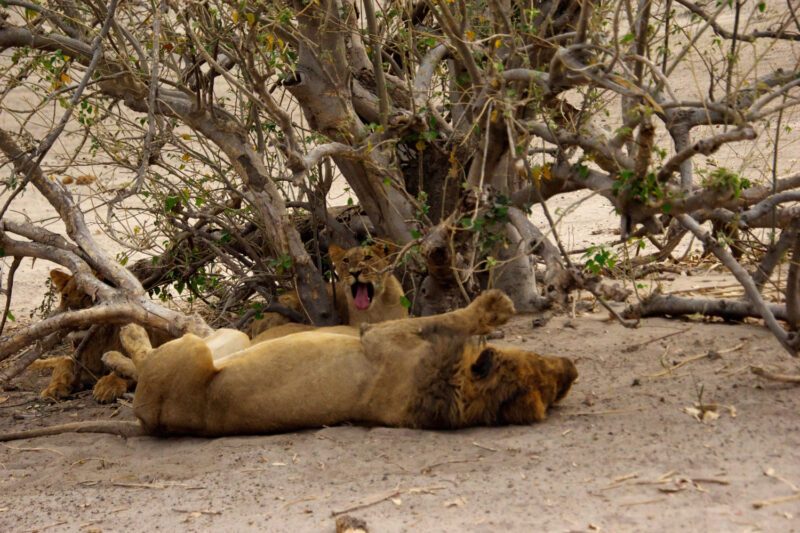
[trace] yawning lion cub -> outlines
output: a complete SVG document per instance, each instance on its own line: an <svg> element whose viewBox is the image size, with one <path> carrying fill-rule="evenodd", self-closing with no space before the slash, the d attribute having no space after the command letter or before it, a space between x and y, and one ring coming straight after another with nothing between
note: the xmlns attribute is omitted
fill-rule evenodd
<svg viewBox="0 0 800 533"><path fill-rule="evenodd" d="M478 346L469 337L488 334L493 328L506 322L514 313L513 303L501 291L487 291L467 307L447 314L421 318L400 319L362 327L360 337L318 329L263 342L231 353L231 345L246 346L249 342L245 334L234 330L219 330L206 340L190 334L152 350L145 332L140 326L125 326L121 343L131 355L139 377L133 409L146 433L165 435L189 434L207 436L270 433L349 422L361 424L426 428L455 428L478 425L525 424L545 419L547 407L565 397L578 373L570 359L544 356L515 349Z"/></svg>

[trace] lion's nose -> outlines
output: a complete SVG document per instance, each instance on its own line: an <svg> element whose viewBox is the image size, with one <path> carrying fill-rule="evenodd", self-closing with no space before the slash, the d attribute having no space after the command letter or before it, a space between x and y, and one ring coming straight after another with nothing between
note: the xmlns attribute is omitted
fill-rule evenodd
<svg viewBox="0 0 800 533"><path fill-rule="evenodd" d="M351 270L350 273L354 278L354 279L358 280L359 277L362 271L355 271Z"/></svg>

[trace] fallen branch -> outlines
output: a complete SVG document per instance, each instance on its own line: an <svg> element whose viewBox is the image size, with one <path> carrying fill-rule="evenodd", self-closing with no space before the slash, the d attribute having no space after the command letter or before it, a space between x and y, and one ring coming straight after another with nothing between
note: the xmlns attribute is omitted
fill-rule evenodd
<svg viewBox="0 0 800 533"><path fill-rule="evenodd" d="M36 341L35 345L29 348L12 359L9 360L0 371L0 385L7 383L12 379L24 371L30 364L41 356L45 352L54 346L63 339L63 335L61 331L57 331L50 334L43 339Z"/></svg>
<svg viewBox="0 0 800 533"><path fill-rule="evenodd" d="M146 435L138 422L128 421L81 421L71 423L0 434L0 442L23 439L28 439L74 432L75 433L103 433L115 435L125 438Z"/></svg>
<svg viewBox="0 0 800 533"><path fill-rule="evenodd" d="M622 314L627 318L639 318L668 315L674 316L700 314L704 316L715 316L730 320L741 320L748 317L761 318L761 314L751 302L745 300L737 299L685 298L673 295L665 295L655 292L637 304L629 306ZM784 305L771 304L766 305L777 320L786 320L786 309Z"/></svg>

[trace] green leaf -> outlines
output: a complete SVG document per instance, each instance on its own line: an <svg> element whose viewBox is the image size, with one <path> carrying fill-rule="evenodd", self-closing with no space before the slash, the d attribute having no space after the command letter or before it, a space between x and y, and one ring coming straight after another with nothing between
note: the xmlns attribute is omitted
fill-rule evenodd
<svg viewBox="0 0 800 533"><path fill-rule="evenodd" d="M404 296L401 296L400 301L401 305L407 309L410 308L411 304L410 300Z"/></svg>
<svg viewBox="0 0 800 533"><path fill-rule="evenodd" d="M172 211L178 204L180 200L177 195L171 194L165 198L164 203L165 211Z"/></svg>
<svg viewBox="0 0 800 533"><path fill-rule="evenodd" d="M12 314L10 310L6 313L7 318L11 321L14 322L16 319L14 315Z"/></svg>

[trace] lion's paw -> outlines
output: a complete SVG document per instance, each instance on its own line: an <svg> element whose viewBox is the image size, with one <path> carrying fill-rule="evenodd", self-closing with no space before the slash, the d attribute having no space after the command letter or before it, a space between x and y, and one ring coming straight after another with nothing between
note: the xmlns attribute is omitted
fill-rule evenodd
<svg viewBox="0 0 800 533"><path fill-rule="evenodd" d="M102 361L107 367L121 376L132 379L137 380L138 376L136 368L132 360L121 353L117 351L110 351L102 354Z"/></svg>
<svg viewBox="0 0 800 533"><path fill-rule="evenodd" d="M493 289L484 292L469 306L475 312L479 330L476 334L486 334L491 333L492 329L507 322L515 313L514 305L510 298L500 290Z"/></svg>
<svg viewBox="0 0 800 533"><path fill-rule="evenodd" d="M128 381L114 374L109 374L99 379L95 385L93 392L93 397L100 403L109 403L114 401L125 393L128 388Z"/></svg>
<svg viewBox="0 0 800 533"><path fill-rule="evenodd" d="M53 401L57 401L65 399L69 397L72 391L71 388L71 383L64 379L52 381L40 394L40 398L43 400Z"/></svg>
<svg viewBox="0 0 800 533"><path fill-rule="evenodd" d="M131 323L120 328L120 340L123 347L132 357L142 356L149 352L152 348L147 331L142 327L137 324Z"/></svg>

